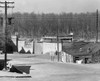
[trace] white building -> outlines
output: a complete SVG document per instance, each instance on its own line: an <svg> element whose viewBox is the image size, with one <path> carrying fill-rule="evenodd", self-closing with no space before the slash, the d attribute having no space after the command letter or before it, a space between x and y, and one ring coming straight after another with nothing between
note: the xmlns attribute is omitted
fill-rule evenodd
<svg viewBox="0 0 100 81"><path fill-rule="evenodd" d="M59 52L62 51L63 40L65 43L65 41L70 42L74 39L71 37L59 37L59 45L57 45L57 37L53 37L55 36L51 37L42 37L40 41L39 42L35 42L35 48L34 46L35 51L34 49L36 55L37 54L44 54L48 53L52 51L54 52L58 51L57 47L58 48L57 46L59 46Z"/></svg>
<svg viewBox="0 0 100 81"><path fill-rule="evenodd" d="M32 55L33 51L33 40L32 40L28 38L19 38L18 41L18 51L19 53L22 49L23 48L27 54L28 51L30 51ZM15 36L14 36L11 37L13 42L17 47L16 43L17 45L17 39L16 41L17 37Z"/></svg>

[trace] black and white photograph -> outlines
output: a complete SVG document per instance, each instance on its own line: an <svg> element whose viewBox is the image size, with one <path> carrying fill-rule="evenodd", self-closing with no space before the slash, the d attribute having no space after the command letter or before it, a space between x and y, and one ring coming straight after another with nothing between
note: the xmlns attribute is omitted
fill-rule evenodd
<svg viewBox="0 0 100 81"><path fill-rule="evenodd" d="M100 0L0 0L0 81L100 81L100 23Z"/></svg>

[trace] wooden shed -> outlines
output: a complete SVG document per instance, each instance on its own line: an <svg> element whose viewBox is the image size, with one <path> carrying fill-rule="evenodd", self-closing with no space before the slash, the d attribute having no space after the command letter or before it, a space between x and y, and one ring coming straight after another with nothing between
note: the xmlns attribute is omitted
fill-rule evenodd
<svg viewBox="0 0 100 81"><path fill-rule="evenodd" d="M100 43L94 43L81 41L79 42L74 42L71 44L72 45L68 47L64 46L63 47L63 51L72 56L73 56L73 62L75 62L76 64L77 60L82 60L83 63L96 63L100 62Z"/></svg>

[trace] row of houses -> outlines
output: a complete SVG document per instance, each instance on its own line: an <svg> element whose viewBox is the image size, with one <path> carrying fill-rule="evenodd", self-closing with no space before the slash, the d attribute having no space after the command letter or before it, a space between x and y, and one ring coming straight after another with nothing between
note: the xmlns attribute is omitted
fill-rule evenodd
<svg viewBox="0 0 100 81"><path fill-rule="evenodd" d="M21 51L26 52L27 54L27 50L28 52L29 50L32 55L33 53L36 54L45 54L51 51L52 51L56 52L57 50L57 38L55 37L42 37L39 41L31 39L32 38L19 38L17 42L16 38L17 40L16 36L12 36L12 40L14 43L14 44L18 46L18 51L19 53L20 51L23 52ZM64 45L61 43L65 42L66 39L66 42L71 42L73 40L72 37L59 37L59 51L63 50L62 49L62 45ZM17 44L18 42L18 45Z"/></svg>
<svg viewBox="0 0 100 81"><path fill-rule="evenodd" d="M69 36L65 37L59 37L59 51L60 57L62 62L80 63L99 63L100 61L100 43L89 42L79 41L73 42L73 37L71 36L67 37ZM39 54L46 54L52 51L55 52L57 51L57 42L56 37L44 37L39 41L35 41L32 39L23 38L22 40L22 38L18 40L18 52L22 54L22 53ZM16 46L16 37L12 37L12 40L15 44Z"/></svg>

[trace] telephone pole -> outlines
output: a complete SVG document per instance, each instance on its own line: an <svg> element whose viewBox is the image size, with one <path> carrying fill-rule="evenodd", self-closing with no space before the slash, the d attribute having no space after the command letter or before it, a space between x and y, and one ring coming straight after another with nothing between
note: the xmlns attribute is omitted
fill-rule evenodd
<svg viewBox="0 0 100 81"><path fill-rule="evenodd" d="M59 53L59 29L60 23L60 19L58 19L57 32L57 51L58 61L58 63L60 59L58 58L60 58Z"/></svg>
<svg viewBox="0 0 100 81"><path fill-rule="evenodd" d="M5 61L4 64L4 69L7 70L7 45L6 47L7 41L7 35L6 31L7 25L7 9L10 8L14 8L14 6L8 6L8 4L14 4L14 2L10 2L4 1L6 2L0 2L0 4L3 4L5 6L0 6L0 7L5 9L4 18L3 27L3 31L5 40L4 45L4 54L5 52L4 61Z"/></svg>
<svg viewBox="0 0 100 81"><path fill-rule="evenodd" d="M98 42L98 24L99 26L98 21L98 10L97 8L96 15L96 42Z"/></svg>

